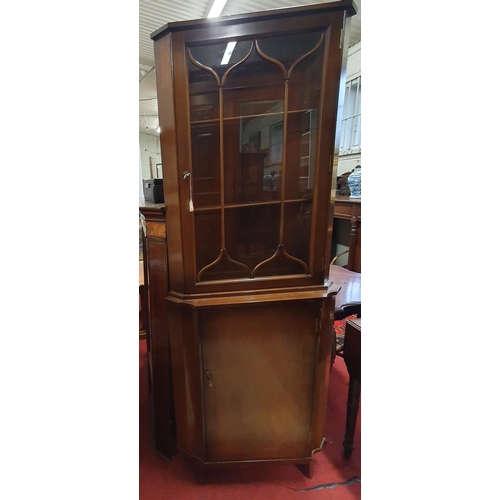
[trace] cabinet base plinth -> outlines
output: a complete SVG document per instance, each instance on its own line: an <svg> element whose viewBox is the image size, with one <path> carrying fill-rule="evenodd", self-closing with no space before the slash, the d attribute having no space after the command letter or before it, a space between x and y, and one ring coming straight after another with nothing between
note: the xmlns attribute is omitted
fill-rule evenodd
<svg viewBox="0 0 500 500"><path fill-rule="evenodd" d="M296 464L298 468L304 475L310 479L312 479L313 473L313 465L312 460L307 463L303 464Z"/></svg>
<svg viewBox="0 0 500 500"><path fill-rule="evenodd" d="M209 475L210 471L218 471L231 469L260 467L289 466L295 465L299 469L302 474L311 479L313 476L313 459L279 460L250 461L219 463L208 463L202 462L198 459L193 457L188 457L191 469L195 479L198 484L206 484L209 480Z"/></svg>

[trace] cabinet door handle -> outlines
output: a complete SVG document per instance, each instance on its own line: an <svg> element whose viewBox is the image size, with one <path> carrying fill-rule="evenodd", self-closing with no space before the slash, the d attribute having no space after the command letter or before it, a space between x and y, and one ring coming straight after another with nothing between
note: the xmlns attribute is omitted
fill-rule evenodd
<svg viewBox="0 0 500 500"><path fill-rule="evenodd" d="M193 198L192 193L192 178L191 174L187 171L183 171L183 179L185 182L189 182L189 195L188 208L189 212L193 212L194 210Z"/></svg>

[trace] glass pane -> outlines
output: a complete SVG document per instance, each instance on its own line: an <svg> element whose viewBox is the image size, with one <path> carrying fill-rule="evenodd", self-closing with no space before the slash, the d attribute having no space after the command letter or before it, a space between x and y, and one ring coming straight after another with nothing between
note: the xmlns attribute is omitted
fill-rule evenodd
<svg viewBox="0 0 500 500"><path fill-rule="evenodd" d="M242 60L248 53L252 44L252 41L239 41L238 43L230 45L229 48L233 46L229 59L225 59L224 57L226 50L231 42L225 42L221 43L190 47L190 50L193 56L199 63L212 69L222 78L225 72L234 64Z"/></svg>
<svg viewBox="0 0 500 500"><path fill-rule="evenodd" d="M209 266L204 269L199 276L199 282L214 280L245 279L245 278L249 279L251 276L250 270L243 265L235 261L229 257L227 252L221 252L221 258L215 261Z"/></svg>
<svg viewBox="0 0 500 500"><path fill-rule="evenodd" d="M321 32L298 34L288 36L276 37L258 40L259 47L263 53L272 58L277 60L283 64L288 71L295 61L309 52L317 45L321 38Z"/></svg>
<svg viewBox="0 0 500 500"><path fill-rule="evenodd" d="M226 42L209 46L192 47L188 50L191 121L191 146L197 280L245 279L253 277L308 273L315 162L317 147L317 127L324 41L322 33L306 33L296 36L237 42L228 60L222 61L227 46ZM222 200L221 182L225 192ZM221 145L224 151L221 159Z"/></svg>
<svg viewBox="0 0 500 500"><path fill-rule="evenodd" d="M294 203L289 203L285 204L283 249L276 253L271 260L265 263L255 271L255 276L258 277L276 275L282 275L303 274L309 272L308 262L309 258L309 250L311 231L312 196L302 202Z"/></svg>
<svg viewBox="0 0 500 500"><path fill-rule="evenodd" d="M317 146L317 110L313 109L305 112L295 113L290 113L288 116L287 128L286 153L287 155L285 197L288 200L298 200L312 193L314 185L314 177L315 161Z"/></svg>
<svg viewBox="0 0 500 500"><path fill-rule="evenodd" d="M221 236L221 218L220 211L194 213L195 233L196 257L196 267L197 273L206 266L215 261L218 257L222 247Z"/></svg>
<svg viewBox="0 0 500 500"><path fill-rule="evenodd" d="M189 60L188 64L189 70L189 83L190 105L190 117L191 121L198 121L219 119L219 97L218 86L215 77L207 71L196 66Z"/></svg>
<svg viewBox="0 0 500 500"><path fill-rule="evenodd" d="M249 206L226 209L226 246L231 257L253 270L256 265L272 256L275 252L279 243L280 204Z"/></svg>
<svg viewBox="0 0 500 500"><path fill-rule="evenodd" d="M254 46L249 57L242 63L229 71L223 86L224 114L225 118L266 114L283 112L285 77L281 68L276 64L263 59L256 51Z"/></svg>
<svg viewBox="0 0 500 500"><path fill-rule="evenodd" d="M196 124L191 126L191 131L193 190L193 203L196 208L221 204L220 179L220 161L219 124Z"/></svg>
<svg viewBox="0 0 500 500"><path fill-rule="evenodd" d="M274 113L274 114L278 113L279 114L283 112L283 99L264 99L258 100L239 101L239 116L257 115L261 115Z"/></svg>
<svg viewBox="0 0 500 500"><path fill-rule="evenodd" d="M284 219L285 223L283 243L286 251L290 255L301 260L307 264L309 263L309 253L311 230L312 213L313 199L311 195L299 202L289 203L285 204L285 215ZM303 267L300 267L301 272L304 272Z"/></svg>
<svg viewBox="0 0 500 500"><path fill-rule="evenodd" d="M274 200L281 199L281 180L283 137L283 114L226 120L224 126L224 135L225 147L224 154L225 176L225 200L227 204ZM255 106L259 106L259 101L255 101Z"/></svg>
<svg viewBox="0 0 500 500"><path fill-rule="evenodd" d="M322 72L323 50L324 45L323 41L317 49L302 60L294 67L289 79L289 110L300 110L317 109L319 105ZM317 32L314 36L319 37ZM302 35L303 38L308 35Z"/></svg>

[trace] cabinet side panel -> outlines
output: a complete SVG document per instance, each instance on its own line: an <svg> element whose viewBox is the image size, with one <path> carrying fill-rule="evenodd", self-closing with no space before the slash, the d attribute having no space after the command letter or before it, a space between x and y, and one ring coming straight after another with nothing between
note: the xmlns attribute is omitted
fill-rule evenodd
<svg viewBox="0 0 500 500"><path fill-rule="evenodd" d="M204 441L201 386L200 381L200 369L201 365L196 316L194 309L180 306L167 302L168 327L171 347L173 380L177 438L178 447L188 454L204 460Z"/></svg>
<svg viewBox="0 0 500 500"><path fill-rule="evenodd" d="M315 279L320 281L328 276L331 241L331 231L328 235L328 229L332 224L333 211L330 197L333 173L332 165L338 161L333 143L336 132L336 127L339 102L339 90L345 83L341 76L345 73L345 63L340 42L343 23L343 13L339 12L331 15L331 24L326 35L322 86L321 84L321 108L318 121L319 151L316 159L317 165L317 171L315 191L317 195L315 199L315 212L317 216L313 225L313 235L311 239L311 251L314 257L314 267Z"/></svg>
<svg viewBox="0 0 500 500"><path fill-rule="evenodd" d="M173 397L170 358L170 345L166 327L166 310L165 297L167 289L167 276L166 267L167 255L165 239L147 237L147 260L150 330L150 342L152 373L153 439L156 450L171 458L175 452L175 433Z"/></svg>
<svg viewBox="0 0 500 500"><path fill-rule="evenodd" d="M312 443L313 449L318 449L322 444L326 422L330 368L330 360L333 335L333 324L335 303L334 296L323 301L321 313L320 337L317 346L314 396L312 426Z"/></svg>
<svg viewBox="0 0 500 500"><path fill-rule="evenodd" d="M204 383L206 418L207 453L208 461L257 460L306 458L311 456L310 436L316 349L316 319L318 315L317 307L313 301L303 301L293 305L277 304L248 305L204 310L201 314L200 327L202 333L203 357L205 378Z"/></svg>
<svg viewBox="0 0 500 500"><path fill-rule="evenodd" d="M174 99L173 73L171 51L171 34L156 41L154 45L157 89L159 122L161 129L160 139L163 175L164 202L167 210L166 217L166 223L168 238L169 263L170 273L169 277L171 288L179 291L183 289L184 279L182 271L183 265L182 238L179 211L179 191L177 170L178 156L176 137L177 132L175 117L176 110Z"/></svg>

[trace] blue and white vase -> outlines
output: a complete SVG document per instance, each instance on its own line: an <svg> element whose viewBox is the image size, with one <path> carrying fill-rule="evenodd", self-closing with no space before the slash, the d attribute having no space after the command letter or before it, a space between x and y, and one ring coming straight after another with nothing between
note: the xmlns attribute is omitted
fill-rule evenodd
<svg viewBox="0 0 500 500"><path fill-rule="evenodd" d="M348 177L348 184L350 191L350 198L361 198L361 166L359 165L355 167L355 168Z"/></svg>

